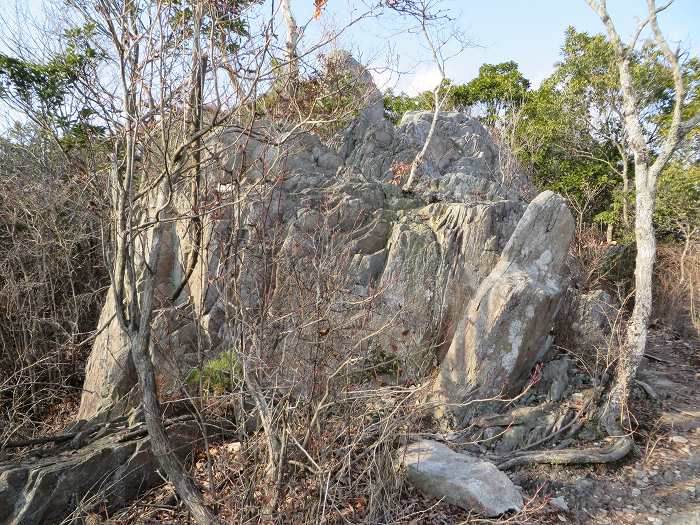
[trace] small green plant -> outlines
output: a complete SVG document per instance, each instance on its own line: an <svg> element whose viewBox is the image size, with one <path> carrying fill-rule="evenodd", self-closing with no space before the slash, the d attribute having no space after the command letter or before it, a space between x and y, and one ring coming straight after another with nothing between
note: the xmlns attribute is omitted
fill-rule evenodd
<svg viewBox="0 0 700 525"><path fill-rule="evenodd" d="M374 368L373 372L378 375L387 375L396 376L401 368L401 363L396 353L389 352L383 348L379 348L375 350L373 358L374 364Z"/></svg>
<svg viewBox="0 0 700 525"><path fill-rule="evenodd" d="M232 351L225 351L216 358L205 362L201 368L193 368L186 378L186 383L188 388L192 393L198 390L201 380L202 391L216 394L228 391L234 391L240 384L242 380L242 370L236 354Z"/></svg>

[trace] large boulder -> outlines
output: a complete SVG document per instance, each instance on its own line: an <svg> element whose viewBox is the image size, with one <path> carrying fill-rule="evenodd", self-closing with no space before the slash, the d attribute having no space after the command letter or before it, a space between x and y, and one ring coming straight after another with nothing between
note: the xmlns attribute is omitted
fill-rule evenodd
<svg viewBox="0 0 700 525"><path fill-rule="evenodd" d="M354 326L359 315L367 319L358 329L331 330L324 343L338 349L353 347L358 339L369 354L392 357L396 362L394 380L421 380L443 357L472 296L495 265L525 209L517 190L502 184L498 163L498 149L484 127L475 120L455 112L440 115L421 183L412 194L391 183L391 167L414 156L426 134L431 112L409 113L396 128L373 110L362 116L364 133L350 130L344 147L337 153L310 133L282 134L280 141L265 141L263 137L281 133L270 125L241 139L240 131L225 129L210 139L207 149L215 160L204 170L206 194L199 201L213 206L201 223L203 249L188 283L174 301L170 296L184 275L193 251L193 232L188 220L178 221L167 230L159 261L157 310L152 339L159 384L170 390L182 389L182 379L196 363L200 352L207 358L240 339L239 327L226 320L231 305L221 297L221 288L237 281L236 297L245 314L256 315L264 299L280 320L270 329L288 334L280 344L288 350L283 364L270 344L270 355L261 355L267 370L280 369L290 377L276 377L274 381L294 383L307 373L304 356L312 356L315 322L300 330L305 321L292 314L293 306L316 301L313 268L323 268L337 291L336 296L323 298L336 318L333 325ZM108 327L97 337L89 362L79 417L108 419L128 411L139 397L134 394L135 377L127 342L113 318L113 302L108 296L102 317ZM173 215L188 215L186 190L178 192L173 200ZM245 187L240 189L229 181L231 170L243 174ZM372 296L372 315L368 317L356 308ZM237 257L231 257L228 250L233 237L237 243ZM240 201L236 191L245 191L246 198Z"/></svg>
<svg viewBox="0 0 700 525"><path fill-rule="evenodd" d="M407 479L420 490L429 495L486 517L495 517L510 511L520 511L523 506L522 495L508 477L491 463L474 457L468 454L455 452L443 444L430 440L421 440L405 447L399 451L398 463L406 469Z"/></svg>
<svg viewBox="0 0 700 525"><path fill-rule="evenodd" d="M456 326L480 284L491 271L523 212L523 204L512 201L501 201L492 203L438 203L429 205L404 215L394 226L388 242L385 267L378 281L378 288L383 291L382 300L386 310L396 319L377 337L377 343L396 353L403 375L408 379L416 380L426 376L439 362L446 351ZM387 321L386 315L380 318Z"/></svg>
<svg viewBox="0 0 700 525"><path fill-rule="evenodd" d="M554 238L564 231L545 232L536 244L544 257L554 252L554 261L522 261L522 273L494 270L504 249L519 252L514 231L526 208L522 199L527 178L501 172L501 151L487 130L476 120L458 112L441 112L414 192L403 192L395 179L422 148L432 121L432 112L407 112L397 127L383 118L381 95L368 72L345 52L328 55L327 66L352 73L367 93L366 107L344 133L336 150L324 144L316 135L263 121L247 132L236 126L220 130L208 138L198 201L206 212L200 222L201 242L188 218L169 224L162 246L157 275L157 307L151 342L159 384L165 393L184 388L183 379L197 363L214 356L223 348L249 347L251 338L242 333L265 308L270 334L257 334L259 366L278 375L270 380L279 385L298 383L319 350L319 339L339 357L326 363L331 368L346 359L344 348L391 361L394 381L421 381L464 336L464 317L485 279L504 292L508 277L514 302L521 293L530 294L539 277L527 277L532 265L551 265L555 283L561 245L568 245L568 238ZM102 316L104 331L97 337L89 360L79 419L109 419L129 411L138 399L128 343L114 320L114 301L108 296ZM191 214L188 181L178 181L172 200L172 217L186 217ZM178 297L172 297L200 244L197 264ZM311 303L327 310L322 319L302 319ZM528 353L515 367L518 374L526 374L532 356ZM269 335L275 343L262 343Z"/></svg>
<svg viewBox="0 0 700 525"><path fill-rule="evenodd" d="M568 326L560 326L560 332L569 331L567 340L575 346L574 350L579 350L583 352L607 351L610 344L610 336L614 326L618 323L619 305L606 291L598 289L583 293L571 288L567 298L567 311L561 320Z"/></svg>
<svg viewBox="0 0 700 525"><path fill-rule="evenodd" d="M449 349L441 365L435 388L436 398L450 406L448 412L461 419L479 409L479 404L460 405L476 399L492 399L515 396L526 382L535 363L544 355L551 341L550 333L560 306L567 279L565 261L574 229L574 221L563 199L552 192L543 192L531 202L503 251L497 264L480 286L456 330Z"/></svg>
<svg viewBox="0 0 700 525"><path fill-rule="evenodd" d="M150 439L136 429L123 429L94 441L78 450L68 449L48 457L31 458L20 463L0 463L0 522L16 525L56 524L61 523L75 511L92 509L103 503L109 512L121 508L152 487L163 482L156 470L157 465L150 449ZM168 435L175 454L182 460L191 452L193 444L201 435L197 426L191 423L176 423L168 427Z"/></svg>

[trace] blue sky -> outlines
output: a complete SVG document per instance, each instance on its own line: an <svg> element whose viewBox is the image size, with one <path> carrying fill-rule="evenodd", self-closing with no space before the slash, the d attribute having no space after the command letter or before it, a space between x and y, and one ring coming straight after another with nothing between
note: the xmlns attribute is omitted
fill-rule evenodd
<svg viewBox="0 0 700 525"><path fill-rule="evenodd" d="M442 8L449 11L456 27L479 46L467 48L447 63L447 76L458 82L465 82L476 75L481 64L515 60L524 74L535 86L550 74L559 55L566 27L570 25L587 32L602 32L602 23L583 0L440 0L435 0ZM377 84L413 94L432 87L440 76L419 36L408 32L408 25L394 17L365 19L342 34L336 45L353 51L362 61L371 65ZM307 27L307 42L317 42L321 35L345 26L348 20L363 10L364 0L329 0L319 21L312 20L314 0L289 0L299 24ZM680 42L696 56L700 55L700 0L676 0L659 18L661 28L672 42ZM636 24L636 19L646 14L646 0L608 0L608 7L622 37L630 36ZM0 17L12 24L16 5L38 12L43 0L0 0ZM271 0L264 0L263 13L269 13ZM400 69L400 74L386 70L386 63L392 64L391 70ZM279 36L284 37L284 27L280 17Z"/></svg>
<svg viewBox="0 0 700 525"><path fill-rule="evenodd" d="M566 27L572 25L578 29L590 32L602 32L602 23L583 0L444 0L441 5L451 10L457 26L480 47L466 49L447 64L448 76L459 82L467 81L476 75L481 64L515 60L526 77L536 85L549 75L558 59ZM436 68L430 64L429 55L422 47L418 36L395 30L395 19L368 20L352 29L341 40L341 47L352 47L367 60L377 65L381 64L387 50L393 46L400 56L400 70L410 72L399 76L375 71L375 77L386 85L413 93L429 88L439 77ZM674 4L659 16L660 27L672 42L680 41L696 56L700 54L700 0L675 0ZM646 0L608 0L608 8L619 32L626 38L633 32L637 19L645 15ZM309 23L309 33L321 32L323 26L341 26L353 8L357 9L361 2L349 0L329 0L321 21ZM301 24L312 17L312 0L291 0L292 7Z"/></svg>

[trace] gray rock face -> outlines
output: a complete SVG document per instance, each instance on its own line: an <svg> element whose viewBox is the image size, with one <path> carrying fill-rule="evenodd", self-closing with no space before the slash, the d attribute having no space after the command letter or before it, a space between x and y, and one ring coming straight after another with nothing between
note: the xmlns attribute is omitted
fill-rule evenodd
<svg viewBox="0 0 700 525"><path fill-rule="evenodd" d="M242 282L240 296L247 310L254 312L266 290L273 290L273 309L280 313L300 298L293 293L298 284L313 277L305 270L319 265L347 276L345 284L351 295L334 299L342 303L331 308L336 311L376 293L376 307L363 332L349 332L345 336L360 339L379 329L376 336L366 340L367 351L395 356L401 377L419 380L439 363L472 297L498 260L526 207L513 189L499 184L496 146L480 123L456 112L442 114L430 154L430 170L415 193L407 194L390 182L392 165L415 154L425 136L429 112L408 114L398 128L376 114L361 116L365 132L350 128L347 141L338 154L322 144L316 136L304 133L286 138L283 145L271 145L251 136L242 147L237 133L225 130L212 140L209 149L225 170L209 168L206 185L214 194L201 201L235 200L235 187L227 181L226 170L240 170L255 189L240 206L231 205L206 216L203 225L205 251L175 306L168 298L183 276L193 241L186 222L174 224L164 244L158 273L159 315L153 333L157 369L165 385L176 390L200 348L212 357L235 334L227 324L220 283L236 278ZM133 405L135 378L127 346L114 320L96 340L87 368L87 377L79 417L88 420L99 416L105 420L124 413ZM288 353L290 378L305 374L297 366L305 352L304 336L284 342L298 354ZM239 260L226 257L226 245L234 235L239 239ZM263 240L273 247L276 265L261 265L259 261L271 254L262 252ZM108 296L102 318L109 321L114 309ZM277 330L295 332L292 317ZM174 201L186 214L186 198ZM329 260L319 261L319 253L334 253Z"/></svg>
<svg viewBox="0 0 700 525"><path fill-rule="evenodd" d="M396 321L378 337L385 346L398 348L402 366L409 377L420 378L433 369L446 350L444 342L451 340L455 327L479 285L496 263L500 251L513 231L522 212L523 205L509 200L486 204L439 203L427 206L407 215L395 224L387 244L387 260L377 287L384 290L383 301L389 312L398 312Z"/></svg>
<svg viewBox="0 0 700 525"><path fill-rule="evenodd" d="M14 525L59 524L81 504L87 509L105 501L109 510L121 508L153 486L163 481L157 473L155 461L150 451L149 438L145 437L122 441L124 433L118 433L98 440L77 451L67 451L49 458L31 459L20 464L0 464L0 523L10 523ZM195 425L180 423L169 427L168 432L173 448L181 460L191 451L192 444L199 432Z"/></svg>
<svg viewBox="0 0 700 525"><path fill-rule="evenodd" d="M182 249L188 237L179 237L176 226L172 225L164 236L163 249L159 260L156 284L155 301L159 308L153 322L152 353L155 365L164 388L171 390L177 387L181 370L197 362L197 341L202 339L206 320L202 318L202 326L192 320L191 308L183 308L182 299L172 302L170 298L181 279L187 255ZM85 378L81 403L77 419L106 421L124 414L138 402L137 381L136 371L131 357L128 337L121 330L115 317L115 305L111 289L107 295L97 328L102 330L94 341L92 351L86 364ZM187 287L182 295L196 298L195 304L202 304L201 295L207 293L206 289ZM192 279L191 283L195 285L199 282Z"/></svg>
<svg viewBox="0 0 700 525"><path fill-rule="evenodd" d="M602 290L594 290L584 294L576 293L571 300L574 322L570 327L582 348L595 349L606 348L611 329L615 323L618 312L618 307L615 300L606 292Z"/></svg>
<svg viewBox="0 0 700 525"><path fill-rule="evenodd" d="M399 452L398 462L405 467L408 480L419 489L429 495L487 517L494 517L510 511L518 511L522 509L523 503L522 496L519 491L505 474L497 469L493 464L476 458L467 454L454 452L446 446L430 440L422 440L407 446Z"/></svg>
<svg viewBox="0 0 700 525"><path fill-rule="evenodd" d="M136 370L130 354L129 341L114 319L114 308L113 295L111 290L107 295L99 320L98 328L105 327L95 340L92 351L87 361L80 409L77 419L90 419L103 410L108 410L115 404L120 404L127 395L137 381Z"/></svg>
<svg viewBox="0 0 700 525"><path fill-rule="evenodd" d="M278 319L269 329L288 336L260 350L261 366L287 374L273 379L280 386L297 383L314 351L312 343L327 328L323 341L342 360L344 347L370 356L391 356L394 381L421 381L448 355L448 363L462 359L462 366L443 365L444 388L452 400L467 383L492 393L506 383L509 393L523 383L546 341L547 325L556 312L562 280L560 264L571 234L555 212L557 198L550 194L535 200L525 213L522 177L504 178L500 170L500 151L482 124L458 112L441 113L415 192L403 192L395 181L396 168L411 162L425 140L432 116L430 112L408 112L397 127L382 118L380 94L372 84L370 74L346 54L328 56L329 67L345 66L368 90L367 108L346 131L336 152L311 133L292 133L264 123L244 137L234 128L222 130L208 140L207 151L215 161L206 166L199 203L212 203L213 210L202 218L203 249L192 276L175 302L170 297L185 273L195 240L187 220L175 222L165 237L157 277L157 316L154 323L152 346L159 382L167 391L182 389L183 379L202 352L206 359L251 338L239 332L255 322L236 323L231 320L231 300L222 289L235 281L236 316L256 316L263 305ZM108 296L101 319L109 324L96 340L89 361L79 418L107 420L125 413L135 404L135 377L127 344L112 317L113 306ZM320 327L291 313L320 300L333 318ZM173 216L190 214L186 188L173 199ZM317 293L319 271L332 291ZM482 365L468 367L462 352L473 346L469 359ZM372 304L371 316L357 309L365 301ZM242 175L240 187L231 180L232 172ZM229 255L233 238L237 256ZM503 344L512 346L503 354Z"/></svg>
<svg viewBox="0 0 700 525"><path fill-rule="evenodd" d="M435 388L438 399L452 404L466 401L515 395L524 385L535 362L540 359L549 346L549 333L558 311L565 286L565 260L574 229L574 221L562 198L550 192L544 192L531 202L493 270L481 284L459 325L441 367ZM456 407L448 411L460 418L475 410Z"/></svg>
<svg viewBox="0 0 700 525"><path fill-rule="evenodd" d="M445 112L440 115L435 133L422 166L417 190L434 192L446 200L461 201L479 200L488 201L501 199L518 200L528 184L525 177L519 175L505 184L499 165L499 150L487 130L477 121L460 112ZM385 120L357 124L350 128L346 134L340 153L346 164L376 180L389 181L395 176L392 168L402 165L409 165L423 146L431 124L432 113L425 111L406 112L397 127Z"/></svg>

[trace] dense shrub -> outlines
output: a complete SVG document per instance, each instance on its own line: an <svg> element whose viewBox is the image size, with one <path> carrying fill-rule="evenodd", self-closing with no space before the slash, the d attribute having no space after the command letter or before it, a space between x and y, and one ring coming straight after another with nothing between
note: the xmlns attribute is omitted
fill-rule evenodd
<svg viewBox="0 0 700 525"><path fill-rule="evenodd" d="M102 256L99 213L102 208L101 199L92 180L74 170L52 141L32 128L16 128L0 142L0 278L0 428L32 432L31 421L42 419L58 400L75 399L80 392L86 358L107 281Z"/></svg>
<svg viewBox="0 0 700 525"><path fill-rule="evenodd" d="M694 242L685 246L670 242L659 245L657 255L656 273L654 281L654 317L671 327L682 336L692 338L700 338L700 243Z"/></svg>

